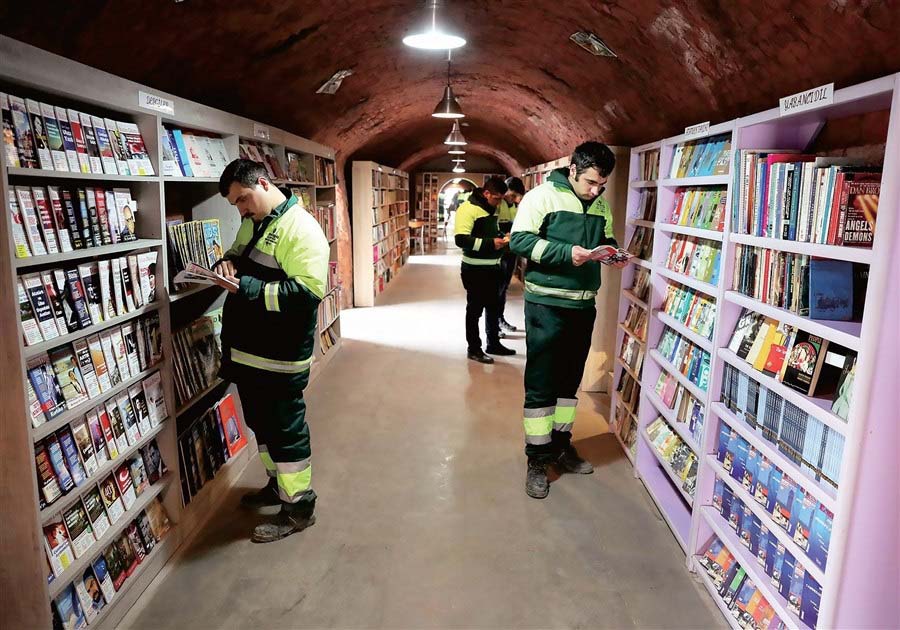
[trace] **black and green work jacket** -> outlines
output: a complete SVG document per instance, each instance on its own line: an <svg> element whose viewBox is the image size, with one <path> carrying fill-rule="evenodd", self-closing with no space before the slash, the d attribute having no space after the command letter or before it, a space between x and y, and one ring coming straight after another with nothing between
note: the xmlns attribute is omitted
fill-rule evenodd
<svg viewBox="0 0 900 630"><path fill-rule="evenodd" d="M463 268L498 266L504 250L495 248L494 239L502 236L498 227L498 216L495 208L489 204L483 195L481 189L476 189L466 201L460 205L456 212L455 227L455 244L463 250L462 263Z"/></svg>
<svg viewBox="0 0 900 630"><path fill-rule="evenodd" d="M290 196L259 223L244 218L233 245L223 257L235 265L240 284L238 292L228 295L223 308L222 351L222 377L233 382L250 382L275 388L305 383L313 358L318 306L324 296L329 262L329 245L318 221L300 205L296 196Z"/></svg>
<svg viewBox="0 0 900 630"><path fill-rule="evenodd" d="M546 182L529 191L522 199L512 229L510 245L512 252L528 259L525 277L525 299L530 302L567 308L589 308L594 306L596 295L601 283L601 264L592 260L576 268L572 262L572 247L576 244L588 250L606 244L617 246L613 233L613 217L609 204L599 196L591 202L584 202L577 196L568 180L568 168L553 170Z"/></svg>

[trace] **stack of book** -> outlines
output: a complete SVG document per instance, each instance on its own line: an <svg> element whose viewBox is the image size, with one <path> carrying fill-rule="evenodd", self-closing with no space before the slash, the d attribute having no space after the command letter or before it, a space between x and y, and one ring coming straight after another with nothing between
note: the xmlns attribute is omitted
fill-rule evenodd
<svg viewBox="0 0 900 630"><path fill-rule="evenodd" d="M331 186L335 185L335 166L333 161L317 156L315 158L315 183L319 186ZM393 177L399 177L381 173L389 178ZM387 187L398 187L396 186L384 186Z"/></svg>
<svg viewBox="0 0 900 630"><path fill-rule="evenodd" d="M657 348L659 352L672 366L692 383L704 391L707 389L709 381L710 363L710 354L667 326L664 330Z"/></svg>
<svg viewBox="0 0 900 630"><path fill-rule="evenodd" d="M657 191L654 187L649 189L642 189L640 192L640 199L638 205L638 218L647 221L654 221L656 210Z"/></svg>
<svg viewBox="0 0 900 630"><path fill-rule="evenodd" d="M725 364L724 369L721 394L724 405L755 432L775 447L789 460L795 463L810 479L823 482L837 490L840 476L840 465L843 458L845 442L844 436L769 389L763 386L730 364Z"/></svg>
<svg viewBox="0 0 900 630"><path fill-rule="evenodd" d="M648 315L647 310L636 304L630 304L622 325L629 330L636 337L642 341L646 340L647 327L648 323Z"/></svg>
<svg viewBox="0 0 900 630"><path fill-rule="evenodd" d="M623 337L622 344L619 351L618 358L632 370L635 374L639 374L641 369L644 356L644 346L640 340L626 333Z"/></svg>
<svg viewBox="0 0 900 630"><path fill-rule="evenodd" d="M204 178L219 177L224 169L231 161L222 138L216 135L174 128L166 128L165 133L161 134L163 153L162 171L164 176Z"/></svg>
<svg viewBox="0 0 900 630"><path fill-rule="evenodd" d="M642 226L637 226L632 236L628 246L627 251L636 257L643 260L649 260L652 254L654 233L653 229Z"/></svg>
<svg viewBox="0 0 900 630"><path fill-rule="evenodd" d="M681 489L692 498L694 496L699 462L697 456L693 451L666 422L661 416L647 426L647 436L652 446L668 465L681 483Z"/></svg>
<svg viewBox="0 0 900 630"><path fill-rule="evenodd" d="M637 423L634 417L625 406L620 405L616 407L615 424L615 430L618 436L630 454L634 459L637 443Z"/></svg>
<svg viewBox="0 0 900 630"><path fill-rule="evenodd" d="M56 597L51 608L55 627L70 628L84 628L101 614L104 607L112 602L125 582L163 540L171 527L168 515L159 498L155 497L109 545L68 585ZM44 528L45 539L53 570L73 562L73 549L78 543L62 523L54 523ZM110 489L114 498L103 511L103 505L99 506L98 518L107 528L124 514L123 500L114 482ZM80 540L86 541L88 536L99 540L102 535L88 524L80 534ZM83 527L85 515L79 515L78 528ZM131 497L137 492L133 486L127 493ZM51 582L56 578L51 570L48 578ZM108 500L104 493L103 501Z"/></svg>
<svg viewBox="0 0 900 630"><path fill-rule="evenodd" d="M170 267L170 277L174 279L177 274L185 270L191 262L205 269L211 270L215 263L223 258L224 252L218 219L209 219L185 222L183 216L169 216L166 221L166 227L168 235ZM173 279L173 286L179 291L182 287L180 283L176 284Z"/></svg>
<svg viewBox="0 0 900 630"><path fill-rule="evenodd" d="M336 292L326 294L322 301L318 310L318 326L320 331L323 331L334 323L340 311L340 305L338 300L338 296Z"/></svg>
<svg viewBox="0 0 900 630"><path fill-rule="evenodd" d="M336 237L335 205L332 203L327 204L318 204L314 209L310 208L310 212L316 218L323 230L328 240L332 242Z"/></svg>
<svg viewBox="0 0 900 630"><path fill-rule="evenodd" d="M244 140L239 143L239 157L257 162L263 165L266 169L270 179L284 179L285 174L277 158L274 148L270 145L265 143Z"/></svg>
<svg viewBox="0 0 900 630"><path fill-rule="evenodd" d="M136 218L137 206L128 188L108 190L93 187L81 188L63 188L59 186L14 186L8 190L8 210L11 216L11 229L17 258L54 254L136 240Z"/></svg>
<svg viewBox="0 0 900 630"><path fill-rule="evenodd" d="M639 300L646 302L649 296L650 288L650 272L646 269L641 268L636 270L632 286L630 289L631 293Z"/></svg>
<svg viewBox="0 0 900 630"><path fill-rule="evenodd" d="M74 110L0 93L0 110L4 132L2 139L8 166L54 171L106 175L153 176L155 171L139 129L134 123L101 118Z"/></svg>
<svg viewBox="0 0 900 630"><path fill-rule="evenodd" d="M329 261L329 266L326 284L326 293L328 293L340 286L340 281L338 269L338 261L334 260L335 261Z"/></svg>
<svg viewBox="0 0 900 630"><path fill-rule="evenodd" d="M659 173L659 167L660 153L659 149L641 152L638 156L639 163L638 170L640 174L640 180L645 181L657 180Z"/></svg>
<svg viewBox="0 0 900 630"><path fill-rule="evenodd" d="M701 140L682 143L676 145L669 175L670 178L682 178L728 174L731 157L731 133L723 135L707 138Z"/></svg>
<svg viewBox="0 0 900 630"><path fill-rule="evenodd" d="M298 198L303 208L313 213L313 189L308 187L291 186L289 188L290 192Z"/></svg>
<svg viewBox="0 0 900 630"><path fill-rule="evenodd" d="M301 154L290 151L286 151L287 171L287 179L294 182L311 182L310 176L308 158Z"/></svg>
<svg viewBox="0 0 900 630"><path fill-rule="evenodd" d="M876 223L882 173L880 167L860 165L858 160L843 157L829 158L789 151L741 150L739 157L739 170L735 184L738 191L733 205L732 230L738 233L794 241L846 246L871 247Z"/></svg>
<svg viewBox="0 0 900 630"><path fill-rule="evenodd" d="M639 400L641 387L639 381L635 379L627 372L623 370L620 375L619 382L617 388L619 402L624 405L633 413L637 406Z"/></svg>
<svg viewBox="0 0 900 630"><path fill-rule="evenodd" d="M210 312L173 334L173 343L175 358L175 382L176 404L179 408L189 401L215 384L221 361L221 344L220 340L222 308Z"/></svg>
<svg viewBox="0 0 900 630"><path fill-rule="evenodd" d="M710 230L721 232L724 228L726 213L727 192L725 189L699 188L679 188L675 194L674 205L669 220L670 224Z"/></svg>
<svg viewBox="0 0 900 630"><path fill-rule="evenodd" d="M712 339L713 330L716 320L716 301L702 293L680 285L668 283L666 289L666 293L662 307L663 311L673 318L682 323L689 329L708 339Z"/></svg>
<svg viewBox="0 0 900 630"><path fill-rule="evenodd" d="M248 443L240 418L238 417L233 396L229 393L192 422L179 436L179 464L181 468L182 490L183 501L186 506L203 486L214 478L216 474L227 461L237 455Z"/></svg>
<svg viewBox="0 0 900 630"><path fill-rule="evenodd" d="M666 262L666 267L671 270L710 284L716 285L718 281L721 253L721 243L704 239L676 235L672 238Z"/></svg>

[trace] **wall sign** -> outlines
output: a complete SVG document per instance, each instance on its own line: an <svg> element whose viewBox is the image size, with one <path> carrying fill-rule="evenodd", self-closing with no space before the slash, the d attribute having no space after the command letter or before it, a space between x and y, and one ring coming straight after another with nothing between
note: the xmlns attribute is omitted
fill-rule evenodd
<svg viewBox="0 0 900 630"><path fill-rule="evenodd" d="M139 107L150 110L156 111L170 116L174 116L174 101L163 97L141 91L139 91Z"/></svg>
<svg viewBox="0 0 900 630"><path fill-rule="evenodd" d="M833 99L834 83L830 83L819 87L808 90L789 96L780 99L780 116L782 116L815 109L833 104Z"/></svg>
<svg viewBox="0 0 900 630"><path fill-rule="evenodd" d="M708 136L710 123L711 122L707 121L702 123L691 126L685 128L684 132L685 136L685 140L691 140Z"/></svg>
<svg viewBox="0 0 900 630"><path fill-rule="evenodd" d="M253 127L253 136L259 139L269 141L270 139L270 131L268 127L254 122Z"/></svg>

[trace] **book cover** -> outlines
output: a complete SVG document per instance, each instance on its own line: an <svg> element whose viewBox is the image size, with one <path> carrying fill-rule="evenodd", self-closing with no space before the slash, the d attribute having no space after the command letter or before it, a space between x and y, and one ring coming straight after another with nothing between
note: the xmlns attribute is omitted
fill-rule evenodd
<svg viewBox="0 0 900 630"><path fill-rule="evenodd" d="M47 504L51 504L63 494L52 466L46 446L41 442L35 443L35 459L39 485L42 497Z"/></svg>
<svg viewBox="0 0 900 630"><path fill-rule="evenodd" d="M123 463L116 471L115 477L118 490L126 510L130 509L136 500L135 490L131 475L129 466Z"/></svg>
<svg viewBox="0 0 900 630"><path fill-rule="evenodd" d="M828 346L828 341L804 331L798 330L792 347L788 353L787 362L782 380L785 385L810 397L814 392Z"/></svg>
<svg viewBox="0 0 900 630"><path fill-rule="evenodd" d="M40 103L40 113L43 118L50 153L54 170L61 171L69 171L62 135L60 128L55 115L54 108L46 103Z"/></svg>
<svg viewBox="0 0 900 630"><path fill-rule="evenodd" d="M805 493L802 489L798 487L795 493L794 499L788 531L792 536L793 541L805 552L809 550L810 530L814 512L818 504L813 497Z"/></svg>
<svg viewBox="0 0 900 630"><path fill-rule="evenodd" d="M117 316L115 308L110 280L111 263L110 260L100 260L95 263L97 266L97 277L99 284L99 289L101 304L100 311L100 315L103 321L107 321Z"/></svg>
<svg viewBox="0 0 900 630"><path fill-rule="evenodd" d="M136 308L141 308L144 304L143 291L141 286L138 266L137 255L129 254L126 258L127 267L129 272L128 276L132 297ZM127 297L129 287L126 285L126 295Z"/></svg>
<svg viewBox="0 0 900 630"><path fill-rule="evenodd" d="M137 305L135 300L134 291L133 277L129 268L127 257L117 259L121 274L120 278L121 280L122 293L124 297L126 312L131 312L137 309Z"/></svg>
<svg viewBox="0 0 900 630"><path fill-rule="evenodd" d="M74 408L88 400L87 390L74 353L70 346L62 346L49 351L49 357L68 408Z"/></svg>
<svg viewBox="0 0 900 630"><path fill-rule="evenodd" d="M98 377L94 369L94 366L87 338L82 338L75 341L72 346L75 354L83 381L89 398L97 398L101 393Z"/></svg>
<svg viewBox="0 0 900 630"><path fill-rule="evenodd" d="M121 229L118 211L116 204L114 191L110 190L104 190L105 204L107 215L107 219L111 242L115 244L119 242L121 237Z"/></svg>
<svg viewBox="0 0 900 630"><path fill-rule="evenodd" d="M87 232L89 233L89 242L95 247L103 245L102 233L97 212L96 203L96 199L92 188L84 189L80 187L77 191L78 202L83 224L87 227ZM88 240L87 235L85 235L86 241Z"/></svg>
<svg viewBox="0 0 900 630"><path fill-rule="evenodd" d="M196 137L202 152L202 158L208 169L210 177L218 177L227 164L220 164L218 161L218 154L213 149L210 136L201 135Z"/></svg>
<svg viewBox="0 0 900 630"><path fill-rule="evenodd" d="M126 577L130 577L139 564L136 556L127 535L127 531L123 531L120 537L116 540L115 544L123 561L124 570Z"/></svg>
<svg viewBox="0 0 900 630"><path fill-rule="evenodd" d="M818 505L814 511L809 536L808 556L817 567L824 571L826 567L828 552L833 524L833 514L822 505Z"/></svg>
<svg viewBox="0 0 900 630"><path fill-rule="evenodd" d="M211 168L205 159L205 152L201 144L199 136L189 133L183 133L183 142L189 157L191 169L195 177L213 177Z"/></svg>
<svg viewBox="0 0 900 630"><path fill-rule="evenodd" d="M109 377L110 384L114 387L124 380L116 361L116 354L113 347L113 340L112 331L107 330L100 333L100 340L103 351L103 356Z"/></svg>
<svg viewBox="0 0 900 630"><path fill-rule="evenodd" d="M72 476L75 486L80 487L87 480L87 476L80 458L77 446L71 433L71 429L67 426L57 431L56 435L67 466Z"/></svg>
<svg viewBox="0 0 900 630"><path fill-rule="evenodd" d="M121 316L127 313L122 286L122 274L121 261L118 257L111 260L111 279L116 315Z"/></svg>
<svg viewBox="0 0 900 630"><path fill-rule="evenodd" d="M80 172L87 174L91 173L90 156L88 152L87 144L81 124L81 117L80 113L72 109L67 109L67 116L75 144L77 158L78 158Z"/></svg>
<svg viewBox="0 0 900 630"><path fill-rule="evenodd" d="M80 586L79 595L84 610L89 622L92 622L100 613L106 604L101 588L100 584L95 576L93 568L88 566L82 574L82 578L80 582L76 582L76 586Z"/></svg>
<svg viewBox="0 0 900 630"><path fill-rule="evenodd" d="M0 113L2 113L2 139L6 156L6 162L9 167L17 168L21 166L19 158L18 150L16 146L15 129L9 102L9 98L6 93L0 92Z"/></svg>
<svg viewBox="0 0 900 630"><path fill-rule="evenodd" d="M109 577L112 582L115 591L118 592L124 583L125 579L128 577L124 559L116 541L112 541L103 552L103 557L108 570Z"/></svg>
<svg viewBox="0 0 900 630"><path fill-rule="evenodd" d="M170 529L171 525L166 510L157 496L147 505L146 510L152 532L157 541L161 541Z"/></svg>
<svg viewBox="0 0 900 630"><path fill-rule="evenodd" d="M121 327L116 327L112 332L113 347L115 354L118 367L123 380L128 380L138 375L136 373L132 374L128 358L125 339L123 335Z"/></svg>
<svg viewBox="0 0 900 630"><path fill-rule="evenodd" d="M173 144L172 134L171 130L165 129L161 135L163 156L162 159L162 174L166 177L179 177L183 175L178 161L176 150Z"/></svg>
<svg viewBox="0 0 900 630"><path fill-rule="evenodd" d="M85 296L85 300L91 322L95 325L103 323L101 287L99 285L99 268L96 262L90 263L79 264L77 268L78 273Z"/></svg>
<svg viewBox="0 0 900 630"><path fill-rule="evenodd" d="M88 428L86 420L83 418L78 420L71 425L72 435L84 466L84 469L87 477L91 477L99 468L96 457L92 437Z"/></svg>
<svg viewBox="0 0 900 630"><path fill-rule="evenodd" d="M853 262L828 259L812 258L809 264L809 319L848 321L852 319L854 310L853 297Z"/></svg>
<svg viewBox="0 0 900 630"><path fill-rule="evenodd" d="M115 595L115 590L106 562L104 555L100 555L92 564L93 570L99 584L105 600L108 603L113 602Z"/></svg>
<svg viewBox="0 0 900 630"><path fill-rule="evenodd" d="M137 524L133 521L126 530L127 539L135 556L139 565L146 558L147 552L139 533Z"/></svg>
<svg viewBox="0 0 900 630"><path fill-rule="evenodd" d="M135 204L131 196L130 190L126 188L115 188L113 191L116 207L119 230L119 241L131 241L136 240L135 221Z"/></svg>
<svg viewBox="0 0 900 630"><path fill-rule="evenodd" d="M66 405L62 390L57 380L47 355L41 355L28 361L27 366L28 377L37 397L46 420L51 420L58 416L65 411Z"/></svg>
<svg viewBox="0 0 900 630"><path fill-rule="evenodd" d="M135 123L117 121L118 131L124 138L129 169L133 175L147 176L151 176L155 174L149 155L145 147L143 139L138 127Z"/></svg>
<svg viewBox="0 0 900 630"><path fill-rule="evenodd" d="M141 436L140 428L130 399L124 391L116 397L116 402L125 431L127 439L129 445L134 445L140 440Z"/></svg>
<svg viewBox="0 0 900 630"><path fill-rule="evenodd" d="M31 119L28 113L24 99L13 95L9 95L10 114L12 121L18 155L19 165L24 168L40 168L35 141L35 137L32 130Z"/></svg>
<svg viewBox="0 0 900 630"><path fill-rule="evenodd" d="M69 252L74 250L72 235L69 229L66 210L65 210L58 186L47 186L47 197L57 239L61 252ZM36 202L39 194L43 195L43 188L33 187L32 190Z"/></svg>
<svg viewBox="0 0 900 630"><path fill-rule="evenodd" d="M95 116L91 116L91 120L98 147L103 173L110 175L114 175L118 174L117 164L112 146L112 141L106 128L102 118Z"/></svg>
<svg viewBox="0 0 900 630"><path fill-rule="evenodd" d="M90 116L80 112L79 119L89 159L89 165L92 174L103 174L103 170L99 146L94 131Z"/></svg>
<svg viewBox="0 0 900 630"><path fill-rule="evenodd" d="M857 181L864 178L860 177L847 180L846 218L843 224L843 245L857 247L872 247L874 238L880 192L881 181Z"/></svg>
<svg viewBox="0 0 900 630"><path fill-rule="evenodd" d="M59 129L62 141L62 146L66 160L67 166L66 170L77 173L81 171L76 144L72 129L66 109L58 106L54 107L54 113Z"/></svg>
<svg viewBox="0 0 900 630"><path fill-rule="evenodd" d="M800 490L790 477L782 472L779 479L779 485L775 497L775 503L772 511L773 521L787 532L790 526L791 513L795 495ZM773 473L772 478L777 477Z"/></svg>
<svg viewBox="0 0 900 630"><path fill-rule="evenodd" d="M15 254L16 258L26 258L31 256L32 252L26 232L26 223L19 208L14 188L10 187L8 191L8 210L10 214L10 221L9 223L15 246Z"/></svg>
<svg viewBox="0 0 900 630"><path fill-rule="evenodd" d="M139 253L136 258L139 281L143 302L146 304L154 303L156 296L156 274L158 251Z"/></svg>
<svg viewBox="0 0 900 630"><path fill-rule="evenodd" d="M130 458L128 462L130 473L136 496L140 496L145 491L149 484L147 472L140 454L136 454Z"/></svg>
<svg viewBox="0 0 900 630"><path fill-rule="evenodd" d="M59 337L61 333L58 327L56 318L40 274L36 273L20 277L31 306L32 311L43 339L48 341ZM63 329L62 334L66 334L67 330Z"/></svg>
<svg viewBox="0 0 900 630"><path fill-rule="evenodd" d="M104 122L110 138L110 142L114 155L116 163L116 167L120 175L135 175L138 173L130 171L124 137L119 131L117 122L105 117Z"/></svg>
<svg viewBox="0 0 900 630"><path fill-rule="evenodd" d="M99 406L91 413L96 414L109 455L109 460L115 460L119 456L119 451L115 433L112 425L112 421L105 402L105 404Z"/></svg>
<svg viewBox="0 0 900 630"><path fill-rule="evenodd" d="M45 545L52 569L55 576L59 577L65 569L69 567L75 560L71 547L66 528L62 520L55 520L43 527Z"/></svg>
<svg viewBox="0 0 900 630"><path fill-rule="evenodd" d="M147 402L152 426L156 428L168 415L162 385L160 372L157 371L142 381L142 384Z"/></svg>
<svg viewBox="0 0 900 630"><path fill-rule="evenodd" d="M50 254L59 253L60 249L57 239L55 221L45 192L42 187L31 187L31 195L33 200L36 213L42 229L44 241Z"/></svg>
<svg viewBox="0 0 900 630"><path fill-rule="evenodd" d="M63 520L66 526L70 543L76 558L80 557L88 551L95 541L95 538L89 522L87 514L80 502L77 502L63 513Z"/></svg>
<svg viewBox="0 0 900 630"><path fill-rule="evenodd" d="M41 256L48 254L48 246L45 245L42 235L42 223L38 215L30 188L23 186L15 186L15 192L18 203L18 207L23 223L23 227L25 234L31 253L35 256Z"/></svg>
<svg viewBox="0 0 900 630"><path fill-rule="evenodd" d="M79 630L87 627L88 623L79 598L75 590L74 584L69 584L65 589L58 594L54 600L54 605L64 630Z"/></svg>
<svg viewBox="0 0 900 630"><path fill-rule="evenodd" d="M194 174L191 165L191 157L187 150L184 140L183 132L179 129L172 129L171 133L175 144L174 145L178 155L179 165L185 177L190 177L199 176Z"/></svg>
<svg viewBox="0 0 900 630"><path fill-rule="evenodd" d="M81 222L80 208L76 208L76 197L71 190L65 189L59 189L59 193L61 197L63 209L65 214L65 221L74 249L79 250L91 245L88 228L88 240L84 238L83 226Z"/></svg>
<svg viewBox="0 0 900 630"><path fill-rule="evenodd" d="M49 142L44 121L40 107L40 103L32 99L26 99L26 104L31 126L34 143L34 147L38 158L39 167L44 170L54 170L53 162L49 147Z"/></svg>
<svg viewBox="0 0 900 630"><path fill-rule="evenodd" d="M98 467L105 465L110 459L103 428L100 422L99 416L96 409L87 412L85 420L89 437Z"/></svg>
<svg viewBox="0 0 900 630"><path fill-rule="evenodd" d="M128 393L132 403L132 406L136 415L139 429L142 435L148 434L153 429L149 411L148 403L141 383L137 383L128 388Z"/></svg>
<svg viewBox="0 0 900 630"><path fill-rule="evenodd" d="M88 196L93 195L100 232L101 240L104 245L112 244L114 242L110 231L111 229L108 210L106 203L106 192L101 188L88 188L86 191Z"/></svg>
<svg viewBox="0 0 900 630"><path fill-rule="evenodd" d="M105 402L105 407L115 439L118 452L126 452L130 446L121 410L119 408L115 399L111 399Z"/></svg>
<svg viewBox="0 0 900 630"><path fill-rule="evenodd" d="M137 351L137 340L133 322L127 322L121 328L122 335L125 342L127 359L131 375L135 376L141 372L141 368Z"/></svg>
<svg viewBox="0 0 900 630"><path fill-rule="evenodd" d="M832 411L838 416L846 421L849 414L856 368L856 360L855 356L846 361L839 378L832 406Z"/></svg>
<svg viewBox="0 0 900 630"><path fill-rule="evenodd" d="M147 554L151 553L158 542L153 534L149 519L145 511L142 511L136 520L141 541L145 549Z"/></svg>

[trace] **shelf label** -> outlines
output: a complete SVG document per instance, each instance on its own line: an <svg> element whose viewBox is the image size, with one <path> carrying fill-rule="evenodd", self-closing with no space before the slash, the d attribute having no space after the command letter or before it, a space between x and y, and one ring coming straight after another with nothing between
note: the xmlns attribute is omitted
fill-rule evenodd
<svg viewBox="0 0 900 630"><path fill-rule="evenodd" d="M691 126L685 128L684 133L686 141L705 137L709 135L709 130L710 122L706 120L705 122Z"/></svg>
<svg viewBox="0 0 900 630"><path fill-rule="evenodd" d="M833 104L833 99L834 83L825 85L791 95L780 99L780 116L782 116L815 109Z"/></svg>
<svg viewBox="0 0 900 630"><path fill-rule="evenodd" d="M150 110L156 111L170 116L174 116L174 101L157 95L139 91L139 107Z"/></svg>
<svg viewBox="0 0 900 630"><path fill-rule="evenodd" d="M253 136L259 139L269 141L270 139L270 131L268 127L254 122L253 127Z"/></svg>

